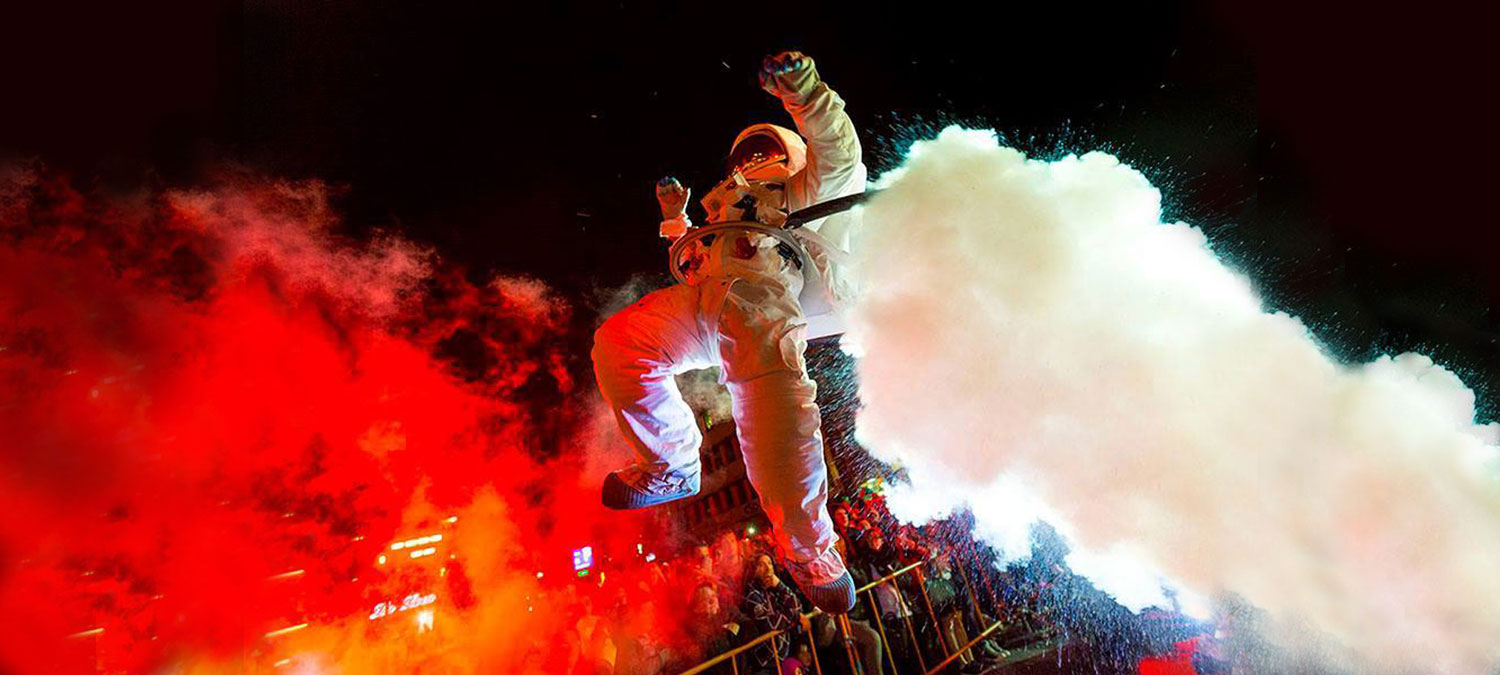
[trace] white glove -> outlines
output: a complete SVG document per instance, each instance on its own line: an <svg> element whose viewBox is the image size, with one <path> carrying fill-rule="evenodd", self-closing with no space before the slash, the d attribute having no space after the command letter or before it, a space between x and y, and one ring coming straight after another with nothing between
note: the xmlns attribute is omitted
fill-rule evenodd
<svg viewBox="0 0 1500 675"><path fill-rule="evenodd" d="M655 190L663 220L659 229L660 236L674 241L684 235L692 225L686 214L685 209L691 193L690 189L683 186L676 178L668 176L658 181Z"/></svg>
<svg viewBox="0 0 1500 675"><path fill-rule="evenodd" d="M655 191L663 219L670 219L679 217L685 214L686 205L690 197L690 189L685 187L674 177L669 176L661 179L657 182Z"/></svg>
<svg viewBox="0 0 1500 675"><path fill-rule="evenodd" d="M820 81L812 58L794 50L773 56L767 56L762 63L759 79L762 88L784 101L799 104L804 102Z"/></svg>

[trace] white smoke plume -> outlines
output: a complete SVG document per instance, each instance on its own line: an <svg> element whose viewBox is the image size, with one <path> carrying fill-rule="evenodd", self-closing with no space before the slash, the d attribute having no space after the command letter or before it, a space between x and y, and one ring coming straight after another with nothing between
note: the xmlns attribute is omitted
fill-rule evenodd
<svg viewBox="0 0 1500 675"><path fill-rule="evenodd" d="M1069 562L1129 606L1161 602L1161 584L1170 582L1203 596L1234 592L1288 623L1299 623L1333 640L1361 672L1484 672L1500 656L1500 485L1495 426L1475 423L1475 395L1454 375L1420 354L1403 354L1352 367L1331 357L1296 318L1264 309L1248 280L1219 260L1198 228L1162 221L1160 193L1138 172L1101 152L1044 163L1002 146L990 133L952 129L914 146L904 166L881 179L886 191L865 208L852 271L862 289L848 334L861 352L859 438L875 455L908 468L913 484L890 499L898 515L917 520L967 502L986 537L1013 558L1026 554L1028 525L1042 519L1057 525L1075 551Z"/></svg>

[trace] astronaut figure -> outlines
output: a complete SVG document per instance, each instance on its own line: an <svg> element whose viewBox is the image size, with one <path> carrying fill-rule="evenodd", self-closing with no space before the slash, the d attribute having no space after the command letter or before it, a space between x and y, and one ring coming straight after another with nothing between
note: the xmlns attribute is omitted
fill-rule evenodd
<svg viewBox="0 0 1500 675"><path fill-rule="evenodd" d="M820 81L811 59L794 51L766 58L760 76L761 87L780 99L799 132L767 124L752 125L736 138L729 157L729 176L702 199L709 224L696 229L684 213L690 191L668 177L656 185L663 218L661 234L672 241L672 270L682 283L652 293L608 319L596 333L593 359L600 390L641 461L606 477L602 492L604 505L618 509L643 508L691 496L699 492L701 433L673 378L676 374L717 365L733 400L733 415L748 477L758 494L794 580L816 606L830 613L848 612L854 604L854 585L835 546L837 539L827 508L828 487L814 383L808 376L803 354L808 339L840 332L833 307L846 292L837 274L854 214L838 214L791 231L780 229L790 211L864 190L866 179L859 141L840 97Z"/></svg>

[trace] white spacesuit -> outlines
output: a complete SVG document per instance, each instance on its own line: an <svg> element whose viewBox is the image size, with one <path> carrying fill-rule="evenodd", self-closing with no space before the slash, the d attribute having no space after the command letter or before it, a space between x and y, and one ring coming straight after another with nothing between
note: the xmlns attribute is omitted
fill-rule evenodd
<svg viewBox="0 0 1500 675"><path fill-rule="evenodd" d="M768 124L751 126L736 139L730 155L730 175L702 200L710 224L695 229L684 214L688 191L669 178L658 184L663 236L673 239L672 270L683 283L654 292L608 319L596 333L593 357L600 390L642 461L605 479L603 501L612 508L641 508L697 494L700 477L699 448L702 439L693 414L675 385L674 374L718 365L733 400L733 415L749 478L773 524L774 537L783 550L792 577L818 608L837 613L848 611L854 603L853 584L834 545L837 540L826 506L828 488L815 385L807 374L803 355L807 339L839 332L833 306L844 292L838 269L854 214L839 214L790 232L778 229L790 211L864 190L866 179L860 145L841 98L820 81L812 60L792 51L766 60L760 77L763 88L780 98L802 135Z"/></svg>

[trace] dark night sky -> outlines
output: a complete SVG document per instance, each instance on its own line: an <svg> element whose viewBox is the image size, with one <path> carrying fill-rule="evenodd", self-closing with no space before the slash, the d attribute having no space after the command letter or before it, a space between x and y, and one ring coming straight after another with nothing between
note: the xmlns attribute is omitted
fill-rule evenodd
<svg viewBox="0 0 1500 675"><path fill-rule="evenodd" d="M735 133L749 122L782 119L775 101L757 89L752 71L766 51L797 47L816 57L822 74L848 101L873 169L889 167L904 143L950 120L997 128L1024 149L1043 154L1106 147L1147 172L1165 190L1173 215L1202 226L1257 282L1272 304L1303 316L1343 355L1361 360L1383 350L1421 348L1464 372L1489 392L1500 369L1500 322L1489 308L1500 294L1492 238L1496 109L1486 89L1495 80L1481 21L1436 6L1417 14L1254 14L1225 2L987 3L987 12L944 3L846 4L616 3L584 6L546 3L247 0L172 1L144 8L121 3L60 3L0 10L0 59L6 95L0 103L0 154L40 158L88 183L128 182L148 173L171 185L199 182L227 159L271 175L321 178L346 188L340 201L354 231L393 226L474 271L537 275L577 297L665 268L650 183L665 172L687 179L701 196Z"/></svg>

